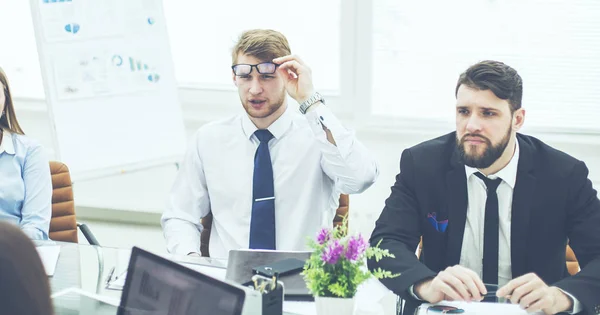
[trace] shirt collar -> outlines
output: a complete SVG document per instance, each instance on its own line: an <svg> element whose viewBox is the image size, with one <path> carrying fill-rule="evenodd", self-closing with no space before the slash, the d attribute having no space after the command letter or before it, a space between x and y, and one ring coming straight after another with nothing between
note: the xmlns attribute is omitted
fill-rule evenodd
<svg viewBox="0 0 600 315"><path fill-rule="evenodd" d="M515 151L513 156L508 164L502 169L497 172L497 173L486 176L491 179L501 178L505 182L506 182L513 190L515 186L518 167L518 163L520 154L519 143L517 138L515 144ZM467 180L472 175L480 171L476 168L473 168L465 165Z"/></svg>
<svg viewBox="0 0 600 315"><path fill-rule="evenodd" d="M267 128L273 135L276 140L282 137L292 124L292 115L291 110L289 105L287 107L283 114ZM242 114L242 128L245 135L249 140L254 133L258 129L250 119L247 114Z"/></svg>
<svg viewBox="0 0 600 315"><path fill-rule="evenodd" d="M0 153L5 152L8 154L14 155L15 153L14 145L12 141L11 133L7 130L2 130L2 141L0 145Z"/></svg>

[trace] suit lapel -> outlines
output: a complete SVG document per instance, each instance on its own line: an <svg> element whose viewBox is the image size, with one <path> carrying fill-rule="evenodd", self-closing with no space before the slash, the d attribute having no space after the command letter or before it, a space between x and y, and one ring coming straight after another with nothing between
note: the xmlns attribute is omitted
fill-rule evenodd
<svg viewBox="0 0 600 315"><path fill-rule="evenodd" d="M466 176L464 165L459 161L458 152L454 150L451 160L451 168L446 175L446 186L448 205L448 233L446 261L448 266L459 264L462 245L467 212L468 200L468 194Z"/></svg>
<svg viewBox="0 0 600 315"><path fill-rule="evenodd" d="M517 138L519 142L520 155L515 187L513 193L513 198L511 218L511 259L512 273L513 279L528 272L527 252L528 244L528 232L530 229L530 214L532 205L531 202L535 191L536 181L533 171L533 149L529 143L522 136L518 135Z"/></svg>

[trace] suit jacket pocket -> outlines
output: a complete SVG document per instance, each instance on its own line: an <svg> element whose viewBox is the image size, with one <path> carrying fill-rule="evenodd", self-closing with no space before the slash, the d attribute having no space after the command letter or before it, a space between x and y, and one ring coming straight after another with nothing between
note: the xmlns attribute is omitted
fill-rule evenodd
<svg viewBox="0 0 600 315"><path fill-rule="evenodd" d="M431 269L435 271L438 271L442 269L446 251L447 237L447 227L440 232L439 224L437 228L429 220L425 220L423 231L423 245L420 260L424 263Z"/></svg>

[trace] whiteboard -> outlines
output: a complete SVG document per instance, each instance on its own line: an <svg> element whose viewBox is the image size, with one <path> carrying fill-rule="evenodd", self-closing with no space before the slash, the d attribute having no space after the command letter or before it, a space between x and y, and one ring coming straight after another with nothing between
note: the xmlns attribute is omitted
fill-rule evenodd
<svg viewBox="0 0 600 315"><path fill-rule="evenodd" d="M172 58L161 0L30 0L39 58L57 159L67 164L74 180L88 177L103 176L180 161L185 149L185 132L174 72Z"/></svg>

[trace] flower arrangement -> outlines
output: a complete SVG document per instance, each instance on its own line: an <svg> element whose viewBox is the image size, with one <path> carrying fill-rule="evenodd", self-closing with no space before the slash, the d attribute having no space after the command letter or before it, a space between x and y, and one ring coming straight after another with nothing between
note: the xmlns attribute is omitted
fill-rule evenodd
<svg viewBox="0 0 600 315"><path fill-rule="evenodd" d="M315 239L309 239L309 247L313 249L313 253L307 261L302 272L308 288L314 296L325 297L351 298L355 296L358 286L372 276L378 279L391 278L398 276L379 268L370 272L366 265L366 260L374 258L378 261L384 257L394 258L393 254L379 248L379 243L374 247L370 247L367 241L359 234L355 236L348 236L347 218L343 218L343 224L332 229L322 228Z"/></svg>

